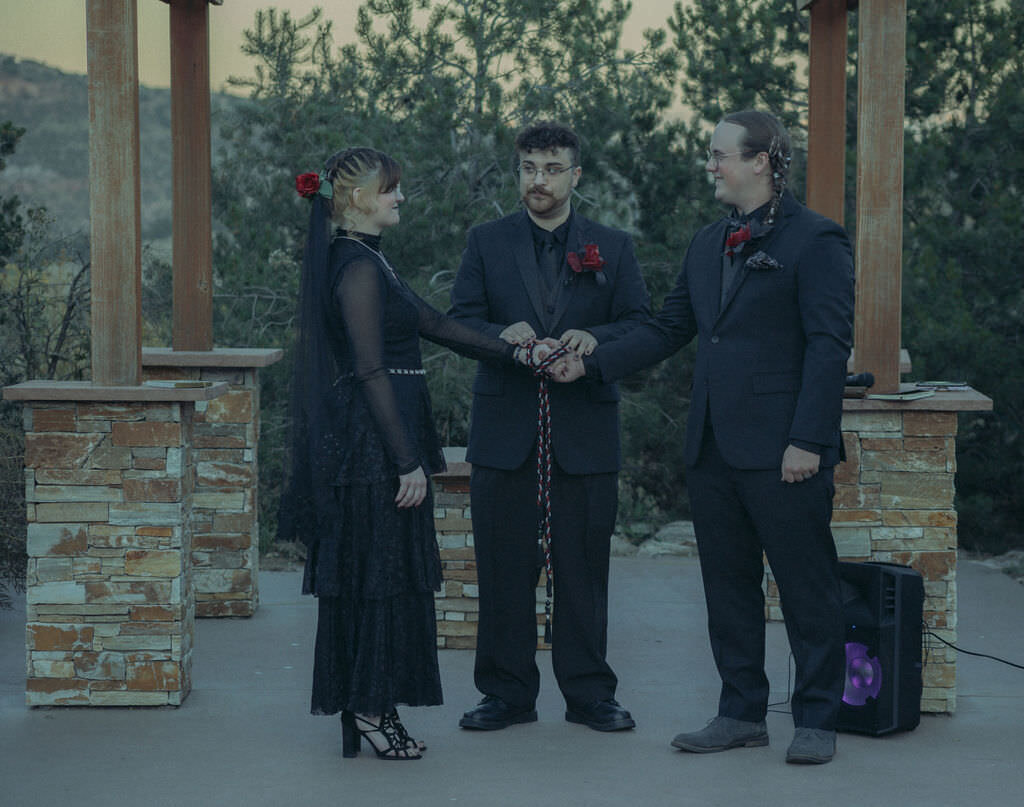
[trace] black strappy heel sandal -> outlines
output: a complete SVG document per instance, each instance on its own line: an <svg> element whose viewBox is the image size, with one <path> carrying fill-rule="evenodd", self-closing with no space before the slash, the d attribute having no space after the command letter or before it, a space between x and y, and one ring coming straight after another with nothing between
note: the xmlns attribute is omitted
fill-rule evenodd
<svg viewBox="0 0 1024 807"><path fill-rule="evenodd" d="M389 715L389 717L399 732L403 735L408 747L417 749L421 753L427 750L427 746L425 742L412 738L408 733L406 729L400 720L396 709L393 709Z"/></svg>
<svg viewBox="0 0 1024 807"><path fill-rule="evenodd" d="M364 737L380 759L393 760L413 760L421 758L421 754L415 743L408 735L403 725L398 721L396 712L383 716L376 725L365 717L351 712L343 712L341 717L343 740L343 757L351 758L356 756L361 748L361 741ZM382 747L374 740L379 737L387 742Z"/></svg>

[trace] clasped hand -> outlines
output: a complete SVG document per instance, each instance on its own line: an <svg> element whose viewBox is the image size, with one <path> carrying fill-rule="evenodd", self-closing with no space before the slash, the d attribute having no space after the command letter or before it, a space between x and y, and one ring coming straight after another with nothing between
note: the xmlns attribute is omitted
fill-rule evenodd
<svg viewBox="0 0 1024 807"><path fill-rule="evenodd" d="M505 328L498 336L506 342L521 346L515 353L515 360L532 369L537 368L552 351L564 346L568 348L568 352L544 371L556 381L565 382L571 381L583 375L582 356L590 354L597 345L597 339L587 331L575 329L566 330L558 340L549 337L538 340L535 332L528 322L521 321ZM427 478L421 466L399 477L399 489L395 498L395 505L401 509L419 506L425 499L427 488Z"/></svg>
<svg viewBox="0 0 1024 807"><path fill-rule="evenodd" d="M544 371L548 376L557 381L566 383L575 380L584 374L582 357L593 352L598 343L596 337L587 331L579 329L567 329L558 340L550 337L538 339L534 330L530 324L522 320L506 327L498 336L507 342L520 345L522 349L516 351L516 360L534 370L553 350L563 346L569 351Z"/></svg>

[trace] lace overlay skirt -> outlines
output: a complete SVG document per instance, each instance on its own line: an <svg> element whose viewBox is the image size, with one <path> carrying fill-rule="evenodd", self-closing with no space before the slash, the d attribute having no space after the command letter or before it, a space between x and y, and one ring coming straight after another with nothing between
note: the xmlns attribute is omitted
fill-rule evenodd
<svg viewBox="0 0 1024 807"><path fill-rule="evenodd" d="M436 629L433 592L441 587L440 559L434 530L432 489L419 507L400 510L394 506L397 480L363 485L348 485L336 487L336 521L309 551L303 589L319 598L311 710L315 714L334 714L344 709L370 714L385 714L397 705L434 705L442 703L436 644Z"/></svg>

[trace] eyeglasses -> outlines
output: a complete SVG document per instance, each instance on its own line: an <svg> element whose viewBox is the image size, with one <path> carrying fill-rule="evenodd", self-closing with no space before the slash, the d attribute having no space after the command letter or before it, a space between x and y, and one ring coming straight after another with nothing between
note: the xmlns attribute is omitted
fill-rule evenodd
<svg viewBox="0 0 1024 807"><path fill-rule="evenodd" d="M537 174L549 178L554 178L576 167L574 165L564 166L556 164L550 164L546 166L537 166L532 163L527 162L518 164L518 170L521 175L528 179L533 179Z"/></svg>
<svg viewBox="0 0 1024 807"><path fill-rule="evenodd" d="M723 159L737 155L749 153L749 150L742 150L726 153L714 152L709 149L706 149L706 159L707 163L712 164L717 168Z"/></svg>

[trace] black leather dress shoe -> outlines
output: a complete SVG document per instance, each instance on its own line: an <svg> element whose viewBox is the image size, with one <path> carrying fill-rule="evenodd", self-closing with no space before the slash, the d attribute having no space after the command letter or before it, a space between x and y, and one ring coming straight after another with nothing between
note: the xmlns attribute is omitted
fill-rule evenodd
<svg viewBox="0 0 1024 807"><path fill-rule="evenodd" d="M636 724L629 711L622 707L614 698L595 702L584 707L573 707L566 711L565 716L567 721L585 725L595 730L608 732L635 728Z"/></svg>
<svg viewBox="0 0 1024 807"><path fill-rule="evenodd" d="M537 711L532 707L522 708L512 707L496 696L488 695L473 709L465 713L459 722L459 726L466 729L483 730L499 730L514 724L533 722L537 721Z"/></svg>

